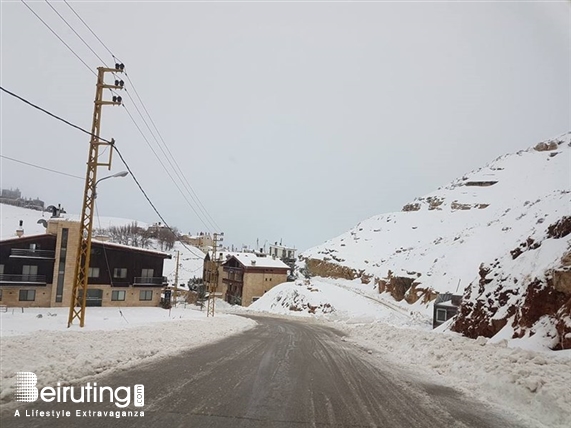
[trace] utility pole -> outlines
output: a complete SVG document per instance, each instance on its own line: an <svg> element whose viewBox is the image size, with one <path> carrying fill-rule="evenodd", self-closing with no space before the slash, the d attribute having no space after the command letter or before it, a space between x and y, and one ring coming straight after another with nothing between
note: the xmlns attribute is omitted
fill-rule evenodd
<svg viewBox="0 0 571 428"><path fill-rule="evenodd" d="M208 269L209 273L209 295L207 307L207 316L214 316L215 308L215 295L217 288L219 276L219 270L220 260L217 253L218 242L223 241L223 237L224 233L214 233L213 238L213 253L212 258L209 263Z"/></svg>
<svg viewBox="0 0 571 428"><path fill-rule="evenodd" d="M174 297L174 305L176 308L177 302L178 282L179 278L179 259L180 253L177 249L176 267L175 272Z"/></svg>
<svg viewBox="0 0 571 428"><path fill-rule="evenodd" d="M106 84L104 80L106 73L122 73L124 69L124 64L115 64L115 68L98 67L96 91L89 152L88 158L79 236L78 249L68 321L69 328L75 319L79 319L80 327L84 327L88 279L88 275L90 260L94 204L96 195L97 166L106 166L111 170L111 164L114 140L110 143L100 140L101 114L103 105L121 105L123 98L114 95L111 102L103 100L103 89L122 90L124 84L123 80L115 80L114 84ZM107 162L99 162L99 149L101 145L109 146L109 154Z"/></svg>

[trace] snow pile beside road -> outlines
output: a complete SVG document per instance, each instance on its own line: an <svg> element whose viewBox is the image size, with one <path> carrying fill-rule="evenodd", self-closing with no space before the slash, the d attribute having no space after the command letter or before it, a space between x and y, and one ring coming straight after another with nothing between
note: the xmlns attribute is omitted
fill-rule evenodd
<svg viewBox="0 0 571 428"><path fill-rule="evenodd" d="M398 328L382 323L373 323L365 325L339 323L335 326L349 334L348 340L375 352L390 362L403 367L408 371L413 370L424 376L428 375L451 386L463 389L466 393L513 410L532 419L538 420L551 427L568 427L571 419L571 351L549 352L539 352L507 347L507 340L493 344L483 337L474 340L452 333L441 334L404 328Z"/></svg>
<svg viewBox="0 0 571 428"><path fill-rule="evenodd" d="M344 320L355 323L368 322L379 320L400 325L407 323L409 316L384 306L379 302L346 289L332 282L312 279L311 282L301 281L283 283L273 288L257 301L248 307L249 310L282 315L313 316L330 320Z"/></svg>
<svg viewBox="0 0 571 428"><path fill-rule="evenodd" d="M39 387L60 382L64 383L77 382L92 376L130 367L150 358L159 358L219 340L253 327L256 323L251 320L221 313L212 318L207 318L206 313L191 309L174 308L170 311L158 308L88 308L86 315L86 326L81 330L76 324L67 330L67 308L26 308L24 313L16 311L1 314L1 330L2 336L1 349L2 357L0 402L10 402L14 397L16 371L29 371L37 374Z"/></svg>

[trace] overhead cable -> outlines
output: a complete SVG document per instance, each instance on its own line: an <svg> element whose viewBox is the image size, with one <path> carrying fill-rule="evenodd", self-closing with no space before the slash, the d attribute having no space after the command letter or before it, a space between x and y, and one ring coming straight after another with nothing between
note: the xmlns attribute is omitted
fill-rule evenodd
<svg viewBox="0 0 571 428"><path fill-rule="evenodd" d="M151 200L138 180L115 143L99 137L100 140L107 142L112 145L115 150L134 181L145 198L158 216L168 229L176 236L176 234L172 228L168 224ZM52 113L45 109L38 106L18 95L0 86L0 90L1 90L18 99L60 121L91 136L95 136L94 134ZM178 241L190 252L197 257L201 258L203 257L199 255L190 248L182 241Z"/></svg>

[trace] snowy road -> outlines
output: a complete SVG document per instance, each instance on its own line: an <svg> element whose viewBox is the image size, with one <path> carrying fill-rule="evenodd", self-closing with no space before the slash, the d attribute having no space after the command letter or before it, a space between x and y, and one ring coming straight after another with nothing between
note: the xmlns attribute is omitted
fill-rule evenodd
<svg viewBox="0 0 571 428"><path fill-rule="evenodd" d="M112 404L71 404L56 405L45 403L19 408L22 417L14 417L13 412L3 414L2 425L8 427L53 426L90 426L185 427L313 427L327 426L350 427L516 427L523 426L448 387L421 382L384 364L375 356L344 341L342 335L333 329L308 321L297 321L266 317L252 317L260 323L258 327L215 343L162 360L148 363L112 376L97 378L98 384L112 386L145 384L145 414L144 418L75 417L75 410L119 410ZM51 417L24 417L24 410L54 410L69 409L73 416L56 420Z"/></svg>

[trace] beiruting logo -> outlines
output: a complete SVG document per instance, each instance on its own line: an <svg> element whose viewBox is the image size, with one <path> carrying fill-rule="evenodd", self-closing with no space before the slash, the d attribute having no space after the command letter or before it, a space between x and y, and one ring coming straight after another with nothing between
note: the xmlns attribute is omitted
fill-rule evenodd
<svg viewBox="0 0 571 428"><path fill-rule="evenodd" d="M83 386L62 386L59 381L55 387L48 386L38 389L37 384L38 378L34 372L16 372L16 401L30 403L35 402L39 399L44 402L67 403L113 403L119 408L124 409L132 403L134 407L144 407L144 385L138 383L132 387L121 386L114 388L107 386L98 386L97 382L89 383ZM122 412L86 411L76 410L76 416L109 416L122 417L114 414ZM36 416L35 413L47 413L31 410L26 410L26 416ZM142 411L135 414L130 413L122 416L145 416ZM72 412L66 411L63 416L70 416ZM16 411L16 417L20 412Z"/></svg>

